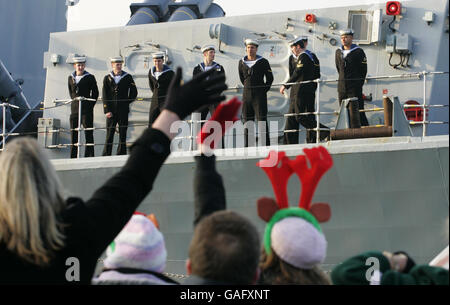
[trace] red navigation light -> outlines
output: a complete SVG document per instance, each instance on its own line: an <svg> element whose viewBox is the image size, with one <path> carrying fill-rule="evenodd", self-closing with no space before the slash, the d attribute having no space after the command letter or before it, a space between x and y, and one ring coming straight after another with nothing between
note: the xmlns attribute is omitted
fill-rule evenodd
<svg viewBox="0 0 450 305"><path fill-rule="evenodd" d="M388 1L386 5L386 14L389 15L400 15L401 11L401 3L398 1Z"/></svg>
<svg viewBox="0 0 450 305"><path fill-rule="evenodd" d="M305 22L308 23L316 23L316 16L313 14L306 14L305 18Z"/></svg>

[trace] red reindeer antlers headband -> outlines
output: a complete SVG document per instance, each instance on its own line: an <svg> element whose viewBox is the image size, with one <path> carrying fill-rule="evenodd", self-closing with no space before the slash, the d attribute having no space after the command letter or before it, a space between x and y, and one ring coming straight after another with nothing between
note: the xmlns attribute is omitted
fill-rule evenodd
<svg viewBox="0 0 450 305"><path fill-rule="evenodd" d="M320 222L327 222L331 216L331 211L328 203L321 203L311 204L314 192L321 178L333 165L333 161L326 148L320 146L315 148L303 150L306 155L299 155L293 160L289 159L284 152L279 152L271 151L266 159L258 162L257 165L263 169L270 179L276 198L276 203L273 199L267 198L260 198L258 201L258 213L261 218L267 222L270 221L271 217L279 210L289 208L287 189L288 180L293 173L296 173L301 182L302 190L299 202L299 207L311 213ZM269 160L272 160L277 157L278 162L273 166L267 167L263 165ZM311 164L308 168L307 160Z"/></svg>

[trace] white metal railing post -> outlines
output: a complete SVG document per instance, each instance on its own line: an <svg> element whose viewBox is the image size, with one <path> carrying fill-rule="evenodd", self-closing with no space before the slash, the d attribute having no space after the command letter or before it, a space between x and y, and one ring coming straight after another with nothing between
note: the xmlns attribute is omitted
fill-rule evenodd
<svg viewBox="0 0 450 305"><path fill-rule="evenodd" d="M191 113L191 120L190 137L190 151L193 151L194 149L194 142L193 144L194 135L193 137L194 131L194 125L193 116Z"/></svg>
<svg viewBox="0 0 450 305"><path fill-rule="evenodd" d="M7 133L5 132L6 128L6 107L20 109L19 107L8 103L3 102L5 103L0 103L0 105L2 108L3 119L2 124L2 135L1 133L2 139L2 150L4 150L6 146L6 137Z"/></svg>
<svg viewBox="0 0 450 305"><path fill-rule="evenodd" d="M422 112L423 118L422 125L423 129L423 133L422 137L425 137L427 129L426 125L426 88L427 72L425 71L423 71L423 114Z"/></svg>
<svg viewBox="0 0 450 305"><path fill-rule="evenodd" d="M74 99L66 100L56 100L52 101L56 104L60 102L63 102L62 106L63 105L71 104L74 102L78 100L79 101L78 112L78 128L74 128L73 130L70 122L70 127L69 131L72 132L76 129L78 133L77 140L78 143L74 143L70 144L71 147L76 146L77 148L77 159L80 158L80 150L81 144L80 146L81 138L81 133L82 129L84 131L85 129L81 127L81 120L82 112L81 114L82 107L82 103L85 101L90 101L94 102L98 101L96 99L81 97L75 97Z"/></svg>
<svg viewBox="0 0 450 305"><path fill-rule="evenodd" d="M2 129L2 141L3 143L2 148L4 151L6 144L5 134L6 122L6 107L5 103L1 103L3 104L0 104L2 107L3 116Z"/></svg>
<svg viewBox="0 0 450 305"><path fill-rule="evenodd" d="M320 143L320 103L320 79L317 79L317 86L316 105L316 142L317 144Z"/></svg>
<svg viewBox="0 0 450 305"><path fill-rule="evenodd" d="M196 136L199 131L200 129L201 131L201 123L202 125L201 118L201 113L199 112L193 112L191 115L191 121L190 140L191 140L190 145L190 151L193 151L197 149Z"/></svg>
<svg viewBox="0 0 450 305"><path fill-rule="evenodd" d="M82 106L82 102L84 101L84 97L78 97L79 104L78 119L78 126L77 141L77 145L76 143L77 149L77 159L81 158L80 157L80 150L81 132L81 120L82 112L81 114Z"/></svg>
<svg viewBox="0 0 450 305"><path fill-rule="evenodd" d="M47 144L47 125L44 124L44 142L43 140L44 144L44 148L46 148ZM39 134L38 135L39 137Z"/></svg>

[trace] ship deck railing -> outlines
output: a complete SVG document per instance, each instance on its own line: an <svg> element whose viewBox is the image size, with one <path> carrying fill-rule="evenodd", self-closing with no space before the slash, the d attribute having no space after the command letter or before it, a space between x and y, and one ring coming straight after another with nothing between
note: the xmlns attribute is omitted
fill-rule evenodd
<svg viewBox="0 0 450 305"><path fill-rule="evenodd" d="M427 120L427 114L429 109L442 108L448 108L449 104L429 104L427 98L427 81L429 76L438 75L447 75L448 77L449 72L430 71L421 71L423 72L406 73L394 75L370 76L365 78L366 81L391 79L406 80L417 79L422 81L423 95L422 100L422 104L414 105L402 104L403 109L414 108L422 109L423 117L422 121L409 121L409 125L422 125L422 137L427 137L427 126L431 124L448 124L448 121L435 121ZM320 98L321 86L339 82L339 79L317 79L315 80L291 83L277 83L270 85L273 87L280 87L284 85L297 85L309 83L317 83L315 109L317 110L313 112L293 113L289 113L282 115L267 115L267 119L282 118L286 118L294 116L301 116L314 115L317 123L316 127L308 129L304 128L285 130L278 130L274 132L269 131L269 133L290 133L312 131L317 131L316 143L320 143L320 132L329 130L330 129L320 127L320 116L338 116L340 111L320 111ZM106 126L95 127L91 128L84 128L81 124L81 119L78 123L78 128L70 129L63 128L53 129L46 129L41 132L33 132L21 133L7 132L5 126L5 120L3 120L3 127L0 134L2 140L0 144L0 151L4 150L4 143L9 137L29 135L30 136L41 136L46 137L52 133L70 133L73 131L82 131L107 130ZM189 150L196 150L196 131L200 131L200 125L208 120L199 120L197 116L183 122L190 125L190 135L174 137L174 140L190 140ZM53 100L53 106L37 109L27 109L28 114L34 111L41 111L64 106L70 104L75 101L79 101L80 108L83 101L92 101L92 99L80 98L75 99L59 100ZM78 142L73 144L65 143L60 143L53 145L46 145L45 148L50 149L64 149L73 146L93 146L106 145L103 143L96 144L90 143L81 143L81 132L78 132ZM383 107L374 107L359 111L361 112L373 112L384 111ZM1 103L3 114L4 118L7 107L19 108L17 106L6 103ZM234 91L238 92L244 88L239 85L227 88L227 92ZM146 122L130 124L128 127L144 127L148 125ZM259 137L268 131L258 131ZM136 100L142 101L147 100L144 98L140 98ZM127 142L126 145L132 145L134 142ZM78 158L80 158L80 150L78 149ZM123 143L114 142L113 145ZM384 126L382 125L370 125L373 126ZM99 97L98 101L103 100ZM235 134L238 136L244 134Z"/></svg>

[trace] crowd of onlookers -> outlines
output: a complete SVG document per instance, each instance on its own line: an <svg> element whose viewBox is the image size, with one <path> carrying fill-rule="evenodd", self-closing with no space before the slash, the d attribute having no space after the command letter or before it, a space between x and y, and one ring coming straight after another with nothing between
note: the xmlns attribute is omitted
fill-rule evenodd
<svg viewBox="0 0 450 305"><path fill-rule="evenodd" d="M10 143L0 156L0 283L68 283L68 276L79 277L74 283L91 284L157 284L170 285L178 283L164 274L167 255L164 239L155 217L135 213L136 209L151 190L159 171L170 152L170 141L176 135L170 132L171 124L203 106L220 103L225 97L221 94L226 87L224 75L211 76L213 70L201 73L182 85L181 69L178 69L171 83L163 109L153 123L132 146L130 156L121 171L110 178L86 202L79 198L64 198L61 185L54 169L42 150L32 138L20 138ZM352 284L449 284L448 269L417 264L404 252L367 252L348 259L333 269L330 276L319 267L326 257L327 240L319 224L329 212L323 205L310 205L311 198L303 198L300 207L284 207L280 199L258 199L257 209L260 217L267 221L265 233L261 240L255 225L242 215L226 209L226 196L222 178L216 169L212 146L200 143L201 153L195 157L196 167L194 180L195 227L186 264L188 278L183 284L217 285L242 284L305 284L309 285ZM296 172L302 182L313 180L316 185L320 179L308 172L305 156L293 160L283 160L276 179L270 179L273 183ZM235 120L238 102L233 100L219 105L211 119L222 123ZM325 149L305 151L306 157L324 173L333 164ZM367 276L368 267L366 263L368 258L377 258L380 268ZM93 277L98 259L106 250L104 268L100 274ZM203 142L210 134L204 130L199 140ZM67 258L75 258L72 265L67 264Z"/></svg>

